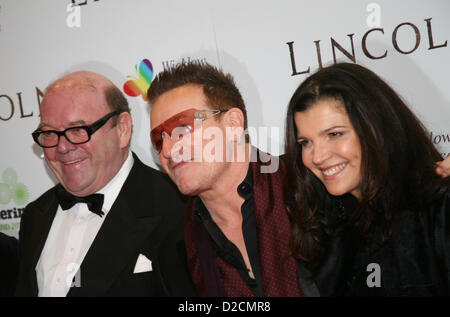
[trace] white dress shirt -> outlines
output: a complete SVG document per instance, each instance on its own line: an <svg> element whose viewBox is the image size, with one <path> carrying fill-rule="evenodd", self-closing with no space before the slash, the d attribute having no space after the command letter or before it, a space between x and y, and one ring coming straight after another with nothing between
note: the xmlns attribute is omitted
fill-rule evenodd
<svg viewBox="0 0 450 317"><path fill-rule="evenodd" d="M83 272L77 272L83 260L109 212L133 166L134 160L130 151L126 160L119 171L107 185L96 193L104 194L104 201L102 209L104 213L103 217L98 216L90 211L85 203L78 203L68 210L63 210L59 205L54 219L42 252L36 267L38 290L38 296L43 297L66 296L72 285L75 287L80 286L80 276Z"/></svg>

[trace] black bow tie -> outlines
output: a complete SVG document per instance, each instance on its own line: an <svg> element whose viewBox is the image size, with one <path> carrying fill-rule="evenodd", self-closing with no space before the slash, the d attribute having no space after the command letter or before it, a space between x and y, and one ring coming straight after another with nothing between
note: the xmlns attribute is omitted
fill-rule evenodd
<svg viewBox="0 0 450 317"><path fill-rule="evenodd" d="M93 194L85 197L81 197L75 196L66 191L60 184L56 189L56 195L59 203L62 209L65 210L69 209L77 203L86 203L90 211L102 217L105 213L102 211L102 207L104 200L104 194Z"/></svg>

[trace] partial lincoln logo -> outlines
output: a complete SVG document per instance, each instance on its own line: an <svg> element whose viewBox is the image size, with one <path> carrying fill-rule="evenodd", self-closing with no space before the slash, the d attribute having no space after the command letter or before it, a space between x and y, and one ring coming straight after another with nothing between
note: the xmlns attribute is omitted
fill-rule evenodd
<svg viewBox="0 0 450 317"><path fill-rule="evenodd" d="M18 115L20 112L20 119L31 117L33 117L33 111L24 108L22 100L22 92L16 92L17 98L10 94L11 95L4 94L0 94L0 104L1 108L0 115L0 121L9 121L17 111ZM35 87L36 96L37 100L37 108L39 107L41 100L43 96L43 92L37 87ZM28 101L24 104L29 103Z"/></svg>
<svg viewBox="0 0 450 317"><path fill-rule="evenodd" d="M419 48L423 36L420 32L419 28L414 24L410 22L399 23L393 30L391 34L385 34L385 28L373 28L368 30L361 38L361 47L364 54L367 58L374 60L383 59L390 53L388 49L380 52L373 48L370 44L372 38L390 36L387 38L392 39L392 45L395 51L401 54L406 55L411 54ZM330 43L334 64L337 60L336 52L338 51L355 64L357 60L355 49L354 37L355 33L347 34L349 40L349 44L341 44L332 37L330 37ZM292 76L310 73L311 66L299 68L295 57L294 40L286 43L288 45L292 70ZM426 24L428 44L427 50L442 48L447 47L447 40L440 40L438 45L433 37L432 28L432 18L423 19ZM323 67L321 46L321 40L313 41L316 51L318 67L321 69ZM405 45L402 41L398 41L399 33L404 37L408 39L409 45Z"/></svg>

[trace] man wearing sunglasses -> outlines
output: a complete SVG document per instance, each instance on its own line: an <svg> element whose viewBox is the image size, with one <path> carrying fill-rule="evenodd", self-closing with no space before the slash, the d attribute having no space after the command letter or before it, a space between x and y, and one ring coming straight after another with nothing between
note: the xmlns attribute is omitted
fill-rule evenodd
<svg viewBox="0 0 450 317"><path fill-rule="evenodd" d="M157 75L148 91L148 99L150 103L151 138L154 149L158 152L161 165L183 194L190 196L186 210L185 235L189 270L198 293L202 296L301 296L302 292L298 280L296 259L289 256L288 244L290 233L289 221L283 200L282 182L283 166L267 171L266 165L278 160L251 147L244 132L247 127L246 109L242 97L231 76L208 64L194 61L176 65Z"/></svg>
<svg viewBox="0 0 450 317"><path fill-rule="evenodd" d="M179 194L164 174L145 166L129 148L132 130L132 120L127 100L116 86L99 74L84 71L70 74L58 80L47 89L40 106L40 124L32 134L34 141L43 148L45 160L57 179L59 183L25 208L19 233L20 245L20 266L16 296L186 296L194 293L184 261L185 255L177 252L183 244L182 229L184 204Z"/></svg>

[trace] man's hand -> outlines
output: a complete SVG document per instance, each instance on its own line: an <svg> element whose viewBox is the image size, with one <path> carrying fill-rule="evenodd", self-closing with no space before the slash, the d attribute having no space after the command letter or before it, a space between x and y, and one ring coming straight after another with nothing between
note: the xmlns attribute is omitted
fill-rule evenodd
<svg viewBox="0 0 450 317"><path fill-rule="evenodd" d="M441 161L435 163L436 167L435 169L437 174L438 174L445 178L446 177L450 176L450 156L448 156L445 160Z"/></svg>

